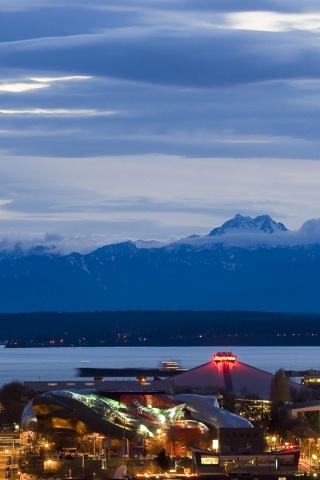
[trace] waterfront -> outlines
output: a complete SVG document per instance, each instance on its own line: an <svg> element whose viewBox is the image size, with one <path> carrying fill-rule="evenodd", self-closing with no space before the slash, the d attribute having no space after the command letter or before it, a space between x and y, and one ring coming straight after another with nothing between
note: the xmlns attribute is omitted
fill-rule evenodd
<svg viewBox="0 0 320 480"><path fill-rule="evenodd" d="M104 367L109 368L142 367L158 367L160 360L178 360L183 368L192 368L206 363L211 360L211 355L219 351L230 351L237 355L239 361L268 372L273 373L280 368L288 370L304 370L311 369L320 370L320 347L191 347L87 347L37 348L7 349L1 346L0 351L1 366L0 375L0 385L15 380L25 381L48 380L72 380L77 378L77 369L81 367Z"/></svg>

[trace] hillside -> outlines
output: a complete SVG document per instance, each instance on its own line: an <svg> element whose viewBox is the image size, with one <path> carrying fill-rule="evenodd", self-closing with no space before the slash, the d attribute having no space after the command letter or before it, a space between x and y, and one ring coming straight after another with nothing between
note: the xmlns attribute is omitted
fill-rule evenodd
<svg viewBox="0 0 320 480"><path fill-rule="evenodd" d="M3 252L0 256L0 313L34 312L77 312L107 310L158 310L163 311L186 310L209 311L213 310L316 313L320 312L320 244L295 244L286 228L266 216L253 219L237 215L233 222L227 222L219 230L213 230L205 237L193 236L168 245L152 246L143 242L128 242L104 246L88 254L72 253L68 255L52 254L38 247L28 252L17 250Z"/></svg>

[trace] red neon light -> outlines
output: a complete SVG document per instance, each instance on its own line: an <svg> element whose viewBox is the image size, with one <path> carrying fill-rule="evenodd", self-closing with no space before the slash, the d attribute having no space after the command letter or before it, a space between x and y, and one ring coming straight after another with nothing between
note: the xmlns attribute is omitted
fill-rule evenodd
<svg viewBox="0 0 320 480"><path fill-rule="evenodd" d="M213 362L217 363L222 362L235 362L236 360L236 356L230 353L218 353L214 355L212 355L212 358Z"/></svg>
<svg viewBox="0 0 320 480"><path fill-rule="evenodd" d="M212 360L215 365L218 369L220 371L221 369L221 372L224 366L230 367L229 368L229 370L233 368L236 362L236 356L230 352L218 352L217 354L213 355L212 356Z"/></svg>

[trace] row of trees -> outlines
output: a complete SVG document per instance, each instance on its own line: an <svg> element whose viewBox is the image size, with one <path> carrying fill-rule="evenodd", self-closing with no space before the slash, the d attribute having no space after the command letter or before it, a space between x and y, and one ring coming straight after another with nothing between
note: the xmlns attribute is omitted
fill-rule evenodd
<svg viewBox="0 0 320 480"><path fill-rule="evenodd" d="M232 345L319 345L320 333L319 315L309 315L282 313L231 311L101 311L99 312L43 312L12 314L0 314L3 336L0 340L7 341L7 346L16 347L86 345L98 346L141 345Z"/></svg>

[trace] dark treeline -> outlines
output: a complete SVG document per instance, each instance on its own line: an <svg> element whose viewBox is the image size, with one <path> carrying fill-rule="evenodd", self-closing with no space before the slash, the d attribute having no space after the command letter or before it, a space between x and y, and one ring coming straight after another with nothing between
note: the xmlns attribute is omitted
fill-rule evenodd
<svg viewBox="0 0 320 480"><path fill-rule="evenodd" d="M258 312L194 311L103 311L97 312L59 313L46 312L40 313L0 314L0 340L11 347L52 346L110 346L125 345L129 346L190 345L245 345L320 345L320 315L291 314Z"/></svg>

